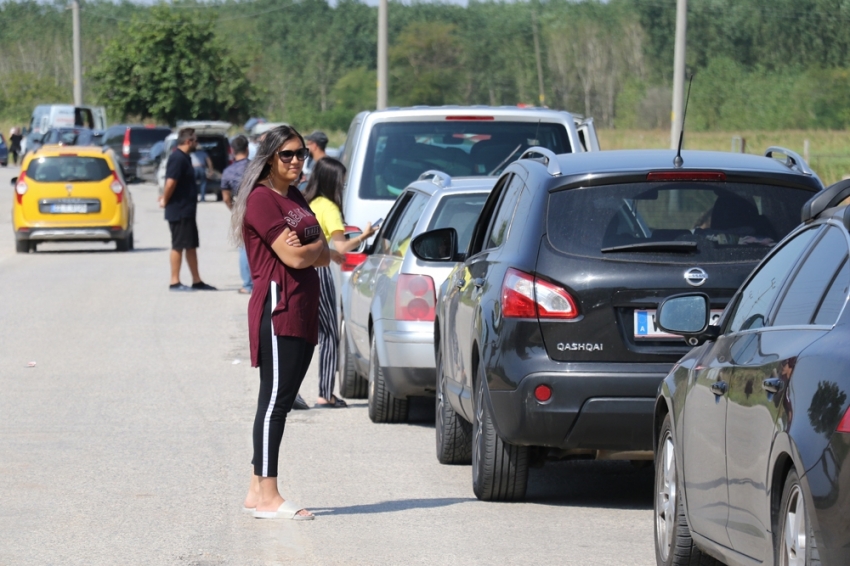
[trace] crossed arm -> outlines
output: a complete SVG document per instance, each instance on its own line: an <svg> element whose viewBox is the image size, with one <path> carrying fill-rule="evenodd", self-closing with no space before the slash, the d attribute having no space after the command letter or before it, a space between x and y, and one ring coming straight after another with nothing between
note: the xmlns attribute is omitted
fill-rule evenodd
<svg viewBox="0 0 850 566"><path fill-rule="evenodd" d="M294 269L303 269L309 267L321 267L329 265L331 256L329 247L324 235L320 233L320 237L312 243L304 245L301 244L296 233L286 228L271 245L272 249L284 264Z"/></svg>

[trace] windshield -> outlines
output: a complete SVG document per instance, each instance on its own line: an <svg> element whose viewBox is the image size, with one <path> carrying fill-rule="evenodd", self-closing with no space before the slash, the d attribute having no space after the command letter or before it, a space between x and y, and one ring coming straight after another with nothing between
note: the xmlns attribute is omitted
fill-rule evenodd
<svg viewBox="0 0 850 566"><path fill-rule="evenodd" d="M760 260L767 252L798 224L801 206L814 194L809 191L778 186L726 183L635 183L559 191L551 195L548 216L548 236L553 246L566 253L612 259L634 259L682 262L735 262Z"/></svg>
<svg viewBox="0 0 850 566"><path fill-rule="evenodd" d="M31 161L26 172L26 177L39 182L61 182L82 181L97 182L112 176L112 172L105 159L92 157L64 156L44 157Z"/></svg>
<svg viewBox="0 0 850 566"><path fill-rule="evenodd" d="M449 120L436 122L393 122L376 124L373 128L369 140L360 187L360 198L394 200L406 186L427 170L436 169L454 176L476 176L497 175L530 146L544 146L558 154L569 153L571 149L566 129L562 124L537 122L467 121Z"/></svg>
<svg viewBox="0 0 850 566"><path fill-rule="evenodd" d="M440 201L427 230L452 227L458 232L458 250L464 250L468 248L474 226L488 196L487 192L486 193L470 194L446 196Z"/></svg>

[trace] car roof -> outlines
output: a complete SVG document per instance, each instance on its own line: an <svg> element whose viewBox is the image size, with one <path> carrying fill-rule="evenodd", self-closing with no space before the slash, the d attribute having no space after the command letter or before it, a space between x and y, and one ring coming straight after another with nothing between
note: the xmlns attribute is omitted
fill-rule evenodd
<svg viewBox="0 0 850 566"><path fill-rule="evenodd" d="M33 158L38 157L52 157L73 155L87 157L102 157L106 155L104 149L99 146L79 146L43 145L32 154Z"/></svg>
<svg viewBox="0 0 850 566"><path fill-rule="evenodd" d="M439 193L439 197L447 193L471 193L490 192L498 179L498 177L447 177L435 177L427 179L421 179L409 184L407 189L413 189L427 194L432 197Z"/></svg>
<svg viewBox="0 0 850 566"><path fill-rule="evenodd" d="M496 121L507 119L524 121L547 120L557 121L562 120L567 116L571 118L581 118L581 116L566 111L532 107L502 106L460 106L448 105L446 106L429 106L395 107L368 112L373 119L382 120L404 119L418 121L425 121L448 116L468 116L481 118L491 117Z"/></svg>

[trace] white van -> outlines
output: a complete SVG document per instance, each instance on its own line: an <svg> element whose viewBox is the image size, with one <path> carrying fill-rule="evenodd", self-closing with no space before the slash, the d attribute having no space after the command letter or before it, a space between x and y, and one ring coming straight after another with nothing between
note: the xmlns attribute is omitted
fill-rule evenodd
<svg viewBox="0 0 850 566"><path fill-rule="evenodd" d="M31 132L42 133L53 127L83 127L102 130L106 128L106 113L104 107L78 106L63 104L51 104L49 105L40 105L35 108L31 117L29 128Z"/></svg>

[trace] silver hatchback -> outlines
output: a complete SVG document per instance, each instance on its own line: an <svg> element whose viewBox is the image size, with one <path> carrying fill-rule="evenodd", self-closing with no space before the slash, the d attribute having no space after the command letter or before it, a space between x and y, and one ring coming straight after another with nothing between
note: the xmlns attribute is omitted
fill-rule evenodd
<svg viewBox="0 0 850 566"><path fill-rule="evenodd" d="M433 337L436 293L451 270L451 264L420 261L408 250L412 239L424 231L452 227L458 232L458 249L464 249L468 245L473 228L486 199L495 183L496 177L454 178L439 171L428 171L400 194L370 249L366 260L356 268L341 290L344 318L342 322L340 362L340 393L348 398L368 396L369 416L375 422L399 422L407 419L409 397L434 394L436 381Z"/></svg>

